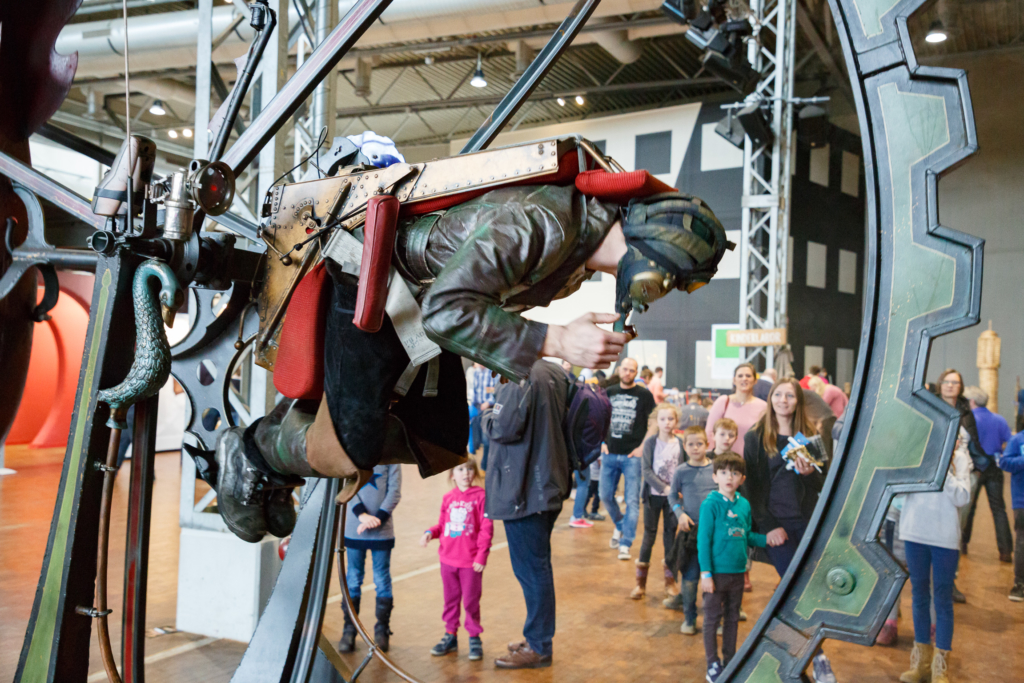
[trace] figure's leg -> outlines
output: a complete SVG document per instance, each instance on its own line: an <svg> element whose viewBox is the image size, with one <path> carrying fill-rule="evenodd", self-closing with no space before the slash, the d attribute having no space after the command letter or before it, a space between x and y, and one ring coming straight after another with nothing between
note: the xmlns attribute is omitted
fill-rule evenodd
<svg viewBox="0 0 1024 683"><path fill-rule="evenodd" d="M621 532L623 514L615 498L616 491L621 470L619 461L622 456L606 454L602 457L603 463L601 469L599 495L616 529L616 536Z"/></svg>
<svg viewBox="0 0 1024 683"><path fill-rule="evenodd" d="M586 511L587 493L589 489L589 467L574 473L576 484L576 496L573 507L572 516L573 519L583 519Z"/></svg>
<svg viewBox="0 0 1024 683"><path fill-rule="evenodd" d="M1004 493L1004 478L1003 471L993 464L981 475L994 521L997 545L1001 560L1005 562L1012 561L1013 538L1006 509Z"/></svg>
<svg viewBox="0 0 1024 683"><path fill-rule="evenodd" d="M625 456L623 467L625 481L624 488L626 511L622 524L622 535L621 544L630 547L635 537L639 517L641 473L641 458L630 458Z"/></svg>

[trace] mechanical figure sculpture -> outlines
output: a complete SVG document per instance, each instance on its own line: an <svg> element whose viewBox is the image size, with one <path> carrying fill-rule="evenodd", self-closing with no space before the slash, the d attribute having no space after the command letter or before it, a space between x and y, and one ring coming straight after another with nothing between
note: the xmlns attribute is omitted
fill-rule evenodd
<svg viewBox="0 0 1024 683"><path fill-rule="evenodd" d="M134 153L107 189L132 204L95 213L86 201L25 165L26 136L46 119L67 91L74 59L56 60L48 40L76 7L74 0L54 1L0 9L0 86L8 102L43 93L0 131L2 194L9 257L0 276L0 363L7 378L23 377L32 318L46 312L29 304L35 268L52 289L56 267L93 270L96 280L78 395L47 551L16 681L85 681L91 622L106 612L94 598L104 458L110 438L110 407L97 396L128 376L135 336L131 290L137 269L148 260L161 261L200 302L198 321L172 352L172 370L189 395L197 472L220 489L221 507L234 507L234 531L253 535L295 527L286 562L234 681L308 681L315 666L353 681L367 661L351 672L320 632L336 537L340 479L377 460L387 439L405 439L404 457L427 474L449 466L462 447L415 425L418 403L441 399L453 353L472 355L512 378L520 375L523 360L554 349L574 361L573 350L547 345L552 332L509 317L511 306L543 304L576 285L587 267L617 272L620 314L676 288L689 289L710 277L724 246L712 214L689 197L659 197L647 178L621 173L582 140L570 138L483 152L588 19L599 0L581 0L464 151L504 159L500 165L473 168L475 154L436 162L344 169L325 179L274 188L259 228L227 212L233 180L387 6L389 0L360 0L229 149L226 135L275 20L257 0L252 21L258 33L210 157L152 185L139 202L132 201L145 176ZM822 639L830 636L870 645L901 588L906 573L876 542L877 528L894 493L938 489L947 467L958 416L921 388L929 337L978 321L981 242L937 225L936 175L967 157L976 145L964 73L918 66L906 27L917 0L886 7L864 0L832 1L861 118L870 220L864 332L850 412L815 516L788 574L721 681L796 681ZM136 403L127 551L121 676L126 681L144 681L142 638L156 397ZM347 434L342 411L362 399L328 374L348 362L325 353L321 379L281 371L303 337L315 347L326 329L387 337L389 348L369 365L385 390L367 400L380 434ZM249 431L228 423L209 429L197 419L207 407L227 416L226 389L231 367L250 344L259 360L292 383L289 401ZM96 231L86 246L57 249L45 242L40 196ZM406 346L397 330L403 318L388 302L403 287L422 308L424 329L441 350L431 372L430 353ZM201 229L206 217L268 247L266 255L237 246L233 236ZM329 477L309 479L297 521L281 493L316 471ZM543 255L555 224L577 239L563 253ZM219 386L200 386L194 370L205 359L223 370ZM407 412L379 405L393 386L406 389ZM292 315L298 308L323 306L340 302L352 314ZM509 238L522 255L481 268ZM458 242L476 222L493 227L486 239ZM529 182L519 187L493 176L492 167ZM217 293L228 301L219 317L208 306ZM529 206L550 208L555 218L530 216ZM502 223L506 204L526 214ZM88 144L68 136L69 145L98 156ZM633 182L625 196L613 196L618 182ZM601 332L608 349L625 339ZM913 288L936 292L933 297L908 297ZM379 658L400 677L413 680L385 657ZM302 321L323 321L322 329L301 329ZM618 218L615 206L640 195ZM13 412L0 410L0 433ZM36 41L10 40L18 30ZM20 77L29 72L52 75L35 80ZM363 242L349 233L363 225ZM467 301L456 295L469 282ZM255 301L259 315L245 314Z"/></svg>

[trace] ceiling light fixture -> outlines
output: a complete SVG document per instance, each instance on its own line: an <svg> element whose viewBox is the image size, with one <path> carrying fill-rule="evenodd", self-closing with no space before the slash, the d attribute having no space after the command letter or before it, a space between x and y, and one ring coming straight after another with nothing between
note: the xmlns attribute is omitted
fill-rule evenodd
<svg viewBox="0 0 1024 683"><path fill-rule="evenodd" d="M469 85L478 88L483 88L487 86L487 82L484 76L482 65L482 56L479 52L475 71Z"/></svg>
<svg viewBox="0 0 1024 683"><path fill-rule="evenodd" d="M148 111L152 114L156 116L163 116L167 113L163 106L162 100L156 99Z"/></svg>
<svg viewBox="0 0 1024 683"><path fill-rule="evenodd" d="M168 138L175 139L178 137L178 132L172 129L167 131Z"/></svg>
<svg viewBox="0 0 1024 683"><path fill-rule="evenodd" d="M564 98L560 97L559 96L556 100L559 106L563 106L564 107L566 103Z"/></svg>
<svg viewBox="0 0 1024 683"><path fill-rule="evenodd" d="M585 101L582 95L576 95L575 100L576 104L581 106L584 105Z"/></svg>
<svg viewBox="0 0 1024 683"><path fill-rule="evenodd" d="M926 42L936 44L946 41L949 37L940 20L936 20L931 26L925 38Z"/></svg>
<svg viewBox="0 0 1024 683"><path fill-rule="evenodd" d="M184 128L182 131L182 135L186 138L191 138L193 134L191 129L189 128Z"/></svg>

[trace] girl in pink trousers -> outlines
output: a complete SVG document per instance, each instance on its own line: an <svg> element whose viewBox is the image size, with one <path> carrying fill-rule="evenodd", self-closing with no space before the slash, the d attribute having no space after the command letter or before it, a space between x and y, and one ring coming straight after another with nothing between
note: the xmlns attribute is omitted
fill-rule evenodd
<svg viewBox="0 0 1024 683"><path fill-rule="evenodd" d="M482 589L482 573L485 567L493 536L493 522L484 516L485 490L472 484L482 475L475 461L471 459L452 469L450 477L455 486L443 497L439 523L424 532L420 544L426 548L431 539L440 538L439 552L444 596L444 610L443 615L446 631L442 639L430 652L436 657L458 651L457 634L460 616L460 601L465 610L465 626L469 636L469 659L475 661L483 658L480 617L480 600Z"/></svg>

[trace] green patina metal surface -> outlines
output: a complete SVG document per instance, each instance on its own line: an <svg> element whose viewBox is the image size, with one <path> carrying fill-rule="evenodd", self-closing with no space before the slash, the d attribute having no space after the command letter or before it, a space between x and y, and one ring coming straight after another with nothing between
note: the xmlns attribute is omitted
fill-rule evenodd
<svg viewBox="0 0 1024 683"><path fill-rule="evenodd" d="M835 528L808 584L802 593L794 611L808 621L815 610L825 610L858 616L864 608L878 580L878 573L851 542L854 527L861 514L868 488L876 470L917 467L921 465L933 424L931 420L897 397L910 323L915 319L951 305L953 294L955 262L951 257L916 243L913 236L913 213L915 208L910 175L924 159L949 143L950 136L944 99L937 96L901 92L894 83L878 87L892 184L890 191L894 217L893 232L892 292L888 307L889 323L878 398L871 415L870 426L857 472ZM847 595L838 595L828 590L825 576L833 567L842 567L856 576L856 587Z"/></svg>
<svg viewBox="0 0 1024 683"><path fill-rule="evenodd" d="M80 465L86 446L86 427L90 420L88 413L97 377L97 366L100 355L102 335L98 325L102 325L106 317L111 294L112 272L108 267L100 278L101 286L95 309L92 313L91 320L98 324L91 331L92 336L84 368L84 382L76 411L72 447L67 454L68 460L66 464L68 475L64 483L56 531L47 567L45 584L21 681L25 683L46 683L52 647L55 641L57 613L60 608L64 570L72 512L77 490L81 483L79 476Z"/></svg>
<svg viewBox="0 0 1024 683"><path fill-rule="evenodd" d="M746 679L746 683L783 683L779 674L780 662L777 658L765 652L762 656L748 678Z"/></svg>
<svg viewBox="0 0 1024 683"><path fill-rule="evenodd" d="M169 376L171 365L171 353L160 309L161 303L173 310L177 310L184 300L184 294L169 266L157 260L149 260L140 265L134 275L132 293L136 331L135 357L128 374L124 380L114 387L100 391L97 396L97 400L108 404L113 412L107 426L126 429L127 425L115 413L154 395L163 387ZM150 279L155 279L160 287L158 295L149 286Z"/></svg>
<svg viewBox="0 0 1024 683"><path fill-rule="evenodd" d="M856 8L858 18L860 22L860 27L865 37L870 38L883 34L882 18L898 4L899 0L851 0L851 4Z"/></svg>

